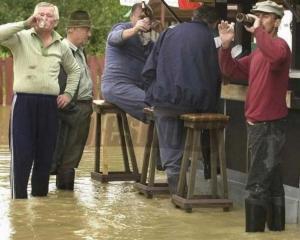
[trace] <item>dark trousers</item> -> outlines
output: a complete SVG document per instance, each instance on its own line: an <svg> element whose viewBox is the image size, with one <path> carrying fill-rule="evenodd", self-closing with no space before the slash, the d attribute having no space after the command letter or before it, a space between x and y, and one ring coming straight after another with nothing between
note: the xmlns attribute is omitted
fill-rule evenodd
<svg viewBox="0 0 300 240"><path fill-rule="evenodd" d="M281 169L280 165L282 161L282 152L286 139L286 119L282 119L280 120L257 123L253 125L248 124L248 145L250 153L251 166L246 187L249 192L249 197L258 200L263 204L267 204L270 198L273 197L284 196L284 191L282 179Z"/></svg>
<svg viewBox="0 0 300 240"><path fill-rule="evenodd" d="M31 170L32 168L31 184L32 190L31 192L33 196L46 196L48 192L49 172L52 161L56 138L57 126L57 109L56 96L36 94L23 94L17 93L14 97L11 114L10 135L10 146L12 155L11 166L11 178L12 198L27 198L27 186Z"/></svg>
<svg viewBox="0 0 300 240"><path fill-rule="evenodd" d="M183 120L179 118L181 114L195 112L198 110L191 108L182 108L173 106L167 107L155 107L154 115L155 117L155 126L156 126L159 143L159 147L161 160L163 169L165 169L168 176L179 175L181 164L181 160L183 155L183 151L185 142L186 129L185 129Z"/></svg>
<svg viewBox="0 0 300 240"><path fill-rule="evenodd" d="M120 82L111 82L107 80L102 82L101 87L102 94L105 100L109 102L114 104L133 117L137 119L146 123L148 122L147 117L143 110L147 106L145 102L145 93L143 89L135 83L129 82L125 82L120 80Z"/></svg>
<svg viewBox="0 0 300 240"><path fill-rule="evenodd" d="M77 168L81 159L86 142L88 137L92 112L93 112L92 108L91 101L87 101L85 102L78 102L76 103L78 110L73 116L74 121L64 121L63 118L59 118L59 128L57 141L54 155L54 159L51 172L55 174L61 169L73 168Z"/></svg>

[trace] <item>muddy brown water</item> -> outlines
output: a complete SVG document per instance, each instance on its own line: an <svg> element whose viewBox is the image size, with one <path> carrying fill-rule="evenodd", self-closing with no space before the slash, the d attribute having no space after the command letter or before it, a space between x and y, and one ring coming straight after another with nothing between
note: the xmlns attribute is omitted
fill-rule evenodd
<svg viewBox="0 0 300 240"><path fill-rule="evenodd" d="M270 232L249 234L244 232L244 212L242 208L236 205L230 212L224 212L220 209L193 209L193 213L187 213L173 206L168 196L159 196L152 199L147 199L136 192L132 182L112 182L104 184L91 180L90 173L93 169L94 147L86 147L83 159L77 172L74 192L60 191L55 188L55 177L50 178L50 189L48 197L42 198L31 197L26 200L10 200L9 173L10 156L7 139L8 129L8 109L0 108L0 138L1 142L0 149L0 240L16 239L25 240L78 240L82 239L91 240L192 240L234 240L244 239L255 240L292 240L300 239L300 226L293 224L287 224L285 232ZM107 150L110 159L112 168L119 168L121 153L119 148L114 146ZM138 146L135 150L139 159L141 159L143 148ZM165 175L160 172L159 177L164 181ZM28 190L30 191L30 184Z"/></svg>

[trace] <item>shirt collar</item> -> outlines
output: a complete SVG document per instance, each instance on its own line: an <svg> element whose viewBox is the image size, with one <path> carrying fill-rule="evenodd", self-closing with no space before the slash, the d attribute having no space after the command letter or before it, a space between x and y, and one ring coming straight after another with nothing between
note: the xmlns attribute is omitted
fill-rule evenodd
<svg viewBox="0 0 300 240"><path fill-rule="evenodd" d="M63 39L60 34L59 34L55 31L53 30L51 34L52 34L53 40L52 42L59 41L61 41ZM35 29L33 28L32 28L28 31L30 31L31 36L35 36L38 37L38 35Z"/></svg>
<svg viewBox="0 0 300 240"><path fill-rule="evenodd" d="M66 38L65 39L65 40L68 44L71 49L75 52L79 49L81 49L76 46L70 41Z"/></svg>

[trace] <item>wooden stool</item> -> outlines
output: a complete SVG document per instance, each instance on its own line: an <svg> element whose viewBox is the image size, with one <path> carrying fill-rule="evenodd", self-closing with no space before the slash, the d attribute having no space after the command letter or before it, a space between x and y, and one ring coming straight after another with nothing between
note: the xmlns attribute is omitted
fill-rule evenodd
<svg viewBox="0 0 300 240"><path fill-rule="evenodd" d="M179 180L177 188L177 194L172 196L172 202L178 207L185 209L187 212L191 212L193 207L221 207L224 211L228 211L233 205L232 201L228 199L228 191L225 156L224 135L224 129L229 120L229 117L222 114L208 113L201 114L184 114L179 117L184 121L184 125L187 129L186 141L183 156L180 172ZM211 195L206 195L194 196L194 192L196 172L196 163L202 157L201 142L201 130L208 129L210 134L210 145L211 151L210 155L211 167ZM218 196L217 181L217 162L218 158L220 162L220 168L223 188L222 197ZM185 193L186 180L186 176L188 169L190 156L191 160L190 170L187 189L187 193Z"/></svg>
<svg viewBox="0 0 300 240"><path fill-rule="evenodd" d="M157 151L159 151L158 146L158 139L154 121L153 110L152 108L144 108L144 111L147 115L150 120L147 135L147 139L144 152L143 162L141 175L140 182L135 183L135 187L139 192L143 194L148 198L152 198L154 194L169 193L168 184L166 183L155 183L155 174L157 162ZM148 183L147 181L147 177L148 176ZM149 177L148 173L149 171ZM149 164L150 161L150 166Z"/></svg>
<svg viewBox="0 0 300 240"><path fill-rule="evenodd" d="M128 123L126 113L116 106L103 100L93 100L93 109L96 113L96 124L95 147L95 161L94 172L91 173L91 178L102 182L117 181L138 181L140 178L140 174L138 173L138 169L135 155ZM115 114L117 119L118 127L120 135L122 154L123 155L124 171L120 171L108 172L108 164L103 167L103 172L100 172L100 160L101 134L101 116L104 116L106 114ZM133 170L131 172L128 157L128 152L130 159L131 165Z"/></svg>

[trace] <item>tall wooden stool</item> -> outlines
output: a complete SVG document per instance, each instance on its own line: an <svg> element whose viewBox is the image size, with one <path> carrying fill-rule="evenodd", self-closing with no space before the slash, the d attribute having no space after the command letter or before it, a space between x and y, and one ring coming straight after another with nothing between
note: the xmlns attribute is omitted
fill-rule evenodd
<svg viewBox="0 0 300 240"><path fill-rule="evenodd" d="M96 124L95 147L95 161L94 172L91 173L91 178L102 182L117 181L138 181L140 178L140 174L138 173L138 169L135 155L130 132L128 123L126 113L116 106L103 100L93 100L93 109L96 113ZM108 164L105 165L102 172L100 172L100 160L101 134L101 117L106 114L115 114L117 119L118 127L120 136L122 153L123 157L124 171L108 171ZM131 171L129 163L128 154L129 154L132 171Z"/></svg>
<svg viewBox="0 0 300 240"><path fill-rule="evenodd" d="M178 184L177 192L178 193L172 196L172 201L176 206L184 209L188 212L191 212L193 207L218 207L223 208L224 211L228 211L233 205L232 201L228 199L228 190L226 168L224 137L224 129L229 120L229 117L222 114L208 113L197 114L184 114L179 117L184 121L184 125L187 129L187 132L185 145ZM210 145L211 151L210 155L211 167L211 195L205 195L195 196L194 192L197 162L202 157L201 142L201 130L208 129L210 134ZM218 196L217 181L217 161L219 158L220 165L221 177L223 190L220 197ZM188 183L186 187L186 177L189 165L189 159L191 156L191 160ZM187 193L185 190L187 187Z"/></svg>
<svg viewBox="0 0 300 240"><path fill-rule="evenodd" d="M144 108L144 112L146 113L148 118L150 121L147 134L147 140L145 146L140 182L135 183L135 187L139 192L143 194L148 198L152 198L154 194L158 194L169 193L168 184L166 183L155 183L155 174L157 162L157 152L159 151L158 146L158 139L154 120L153 109L149 107L150 108Z"/></svg>

